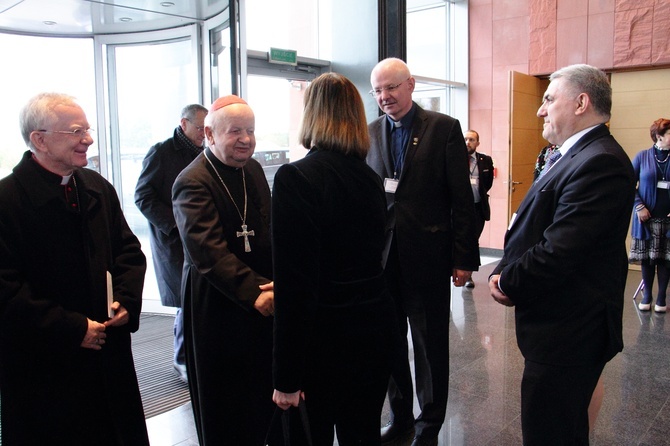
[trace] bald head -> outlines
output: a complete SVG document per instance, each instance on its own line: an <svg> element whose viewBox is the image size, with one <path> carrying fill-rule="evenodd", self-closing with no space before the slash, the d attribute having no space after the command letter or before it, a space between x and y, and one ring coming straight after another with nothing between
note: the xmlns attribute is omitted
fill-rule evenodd
<svg viewBox="0 0 670 446"><path fill-rule="evenodd" d="M375 77L379 75L380 72L385 72L389 71L394 73L401 78L406 79L411 76L409 68L405 62L398 58L388 58L379 62L373 69L371 73L371 83Z"/></svg>
<svg viewBox="0 0 670 446"><path fill-rule="evenodd" d="M376 65L371 73L371 81L372 91L380 109L395 121L402 119L412 108L412 95L415 85L415 81L410 72L409 68L402 60L395 58L389 58L383 60Z"/></svg>

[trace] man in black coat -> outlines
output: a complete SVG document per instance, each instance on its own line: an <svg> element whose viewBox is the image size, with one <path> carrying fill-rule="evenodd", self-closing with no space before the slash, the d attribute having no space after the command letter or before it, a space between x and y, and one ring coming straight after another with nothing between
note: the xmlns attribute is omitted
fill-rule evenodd
<svg viewBox="0 0 670 446"><path fill-rule="evenodd" d="M558 155L549 157L542 171L513 216L506 233L503 257L491 275L489 284L493 298L501 304L515 307L517 342L525 360L521 391L521 416L524 445L589 445L588 407L596 384L606 363L622 350L622 317L627 265L626 240L636 183L630 159L610 133L605 123L610 119L611 88L604 72L587 65L572 65L553 73L537 115L544 120L543 138L559 146Z"/></svg>
<svg viewBox="0 0 670 446"><path fill-rule="evenodd" d="M29 149L10 175L0 181L0 395L3 445L149 445L140 394L131 352L131 332L138 330L146 262L138 240L128 227L114 187L95 171L87 169L87 149L93 142L85 113L71 96L48 92L32 98L21 112L21 132Z"/></svg>
<svg viewBox="0 0 670 446"><path fill-rule="evenodd" d="M456 286L463 286L480 264L474 213L474 202L468 176L467 153L459 121L447 115L425 110L411 100L415 82L406 64L398 58L382 60L371 72L372 94L385 114L368 125L372 144L366 161L384 181L387 203L386 246L384 255L385 275L396 306L399 326L404 342L404 358L394 368L389 386L391 421L382 431L382 441L387 442L415 431L414 445L436 445L438 433L445 418L448 394L449 349L448 334L450 306L451 275ZM408 320L412 331L417 393L421 412L415 422L413 412L413 387L409 364L407 337Z"/></svg>
<svg viewBox="0 0 670 446"><path fill-rule="evenodd" d="M172 137L151 147L143 161L143 167L139 177L135 192L135 203L149 223L151 248L153 255L153 262L162 305L177 308L174 325L174 368L182 381L187 382L184 347L183 316L181 305L181 279L184 257L183 250L172 208L172 186L178 174L202 152L205 138L204 121L208 110L200 104L190 104L182 109L180 125L175 129Z"/></svg>
<svg viewBox="0 0 670 446"><path fill-rule="evenodd" d="M469 130L464 133L464 138L466 145L468 154L470 181L474 198L476 223L476 231L477 237L480 237L486 221L490 220L490 207L488 191L491 189L494 177L494 172L493 159L489 156L476 151L480 144L478 131ZM474 288L474 281L471 279L465 282L465 288Z"/></svg>

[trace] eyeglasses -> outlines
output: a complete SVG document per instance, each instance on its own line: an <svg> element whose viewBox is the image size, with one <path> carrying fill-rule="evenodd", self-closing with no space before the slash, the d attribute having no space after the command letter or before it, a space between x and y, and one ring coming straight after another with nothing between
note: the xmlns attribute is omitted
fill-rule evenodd
<svg viewBox="0 0 670 446"><path fill-rule="evenodd" d="M411 77L397 84L393 85L389 85L385 87L370 90L369 93L371 96L376 97L382 94L383 91L386 91L390 93L396 90L401 85L405 82L412 78Z"/></svg>
<svg viewBox="0 0 670 446"><path fill-rule="evenodd" d="M185 118L186 120L190 122L195 126L198 131L204 131L205 127L203 126L198 126L193 123L194 122L187 118Z"/></svg>
<svg viewBox="0 0 670 446"><path fill-rule="evenodd" d="M49 133L55 133L72 135L82 140L86 135L90 136L95 130L91 128L85 129L81 128L77 128L77 129L69 131L53 130L37 130L38 132Z"/></svg>

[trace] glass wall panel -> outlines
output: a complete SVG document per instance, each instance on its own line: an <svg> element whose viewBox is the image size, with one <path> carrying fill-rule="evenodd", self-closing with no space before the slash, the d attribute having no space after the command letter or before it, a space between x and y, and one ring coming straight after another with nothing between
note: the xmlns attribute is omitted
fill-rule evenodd
<svg viewBox="0 0 670 446"><path fill-rule="evenodd" d="M84 109L91 127L97 128L95 92L94 59L93 38L51 38L4 34L0 34L0 58L3 62L3 66L0 70L0 97L2 101L0 114L0 178L7 176L27 149L19 130L19 111L30 98L39 93L51 91L65 93L76 97ZM98 154L97 138L95 132L92 137L96 141L88 150L88 156L92 164Z"/></svg>
<svg viewBox="0 0 670 446"><path fill-rule="evenodd" d="M467 2L456 3L450 0L407 0L406 28L407 48L407 62L417 80L414 99L425 108L451 115L460 120L462 124L467 125L467 83L468 77Z"/></svg>
<svg viewBox="0 0 670 446"><path fill-rule="evenodd" d="M116 123L110 139L112 146L112 164L115 168L115 186L121 198L124 213L132 230L139 238L148 261L144 292L145 302L159 299L149 240L148 222L134 204L134 192L145 155L151 146L172 136L180 121L180 111L185 105L200 102L198 59L192 39L185 39L144 44L108 45L108 57L112 111L111 121ZM145 305L145 310L150 310L150 306Z"/></svg>
<svg viewBox="0 0 670 446"><path fill-rule="evenodd" d="M314 58L324 58L319 53L319 9L324 0L246 0L246 36L247 48L252 50L267 51L272 47L277 48L296 50L299 56Z"/></svg>
<svg viewBox="0 0 670 446"><path fill-rule="evenodd" d="M211 82L212 82L211 88L213 101L222 96L232 94L232 74L233 70L232 63L231 41L229 24L227 21L225 24L210 31Z"/></svg>
<svg viewBox="0 0 670 446"><path fill-rule="evenodd" d="M232 50L232 45L230 33L230 8L226 8L220 15L216 17L215 23L209 31L209 66L210 72L212 103L218 98L233 93L233 72L236 68L232 58L234 54Z"/></svg>
<svg viewBox="0 0 670 446"><path fill-rule="evenodd" d="M281 164L297 160L305 156L307 150L298 143L298 133L303 111L303 94L309 82L304 81L288 80L284 78L274 77L249 75L247 79L249 92L248 101L255 114L256 134L256 146L254 158L260 162L265 172L268 183L272 187L274 175Z"/></svg>
<svg viewBox="0 0 670 446"><path fill-rule="evenodd" d="M449 79L448 67L447 10L444 0L408 0L406 20L407 32L407 63L411 68L412 74L439 79Z"/></svg>
<svg viewBox="0 0 670 446"><path fill-rule="evenodd" d="M418 103L423 109L449 114L449 95L451 91L451 88L440 85L433 85L417 80L413 97L414 101Z"/></svg>

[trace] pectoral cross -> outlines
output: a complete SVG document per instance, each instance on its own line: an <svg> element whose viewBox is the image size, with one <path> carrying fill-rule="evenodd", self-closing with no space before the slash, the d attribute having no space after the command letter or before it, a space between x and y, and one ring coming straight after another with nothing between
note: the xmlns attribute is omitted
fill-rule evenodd
<svg viewBox="0 0 670 446"><path fill-rule="evenodd" d="M236 233L237 237L244 237L244 244L245 252L249 252L252 250L251 249L248 236L255 236L254 230L248 231L247 228L247 224L243 224L241 225L242 231L237 231Z"/></svg>

